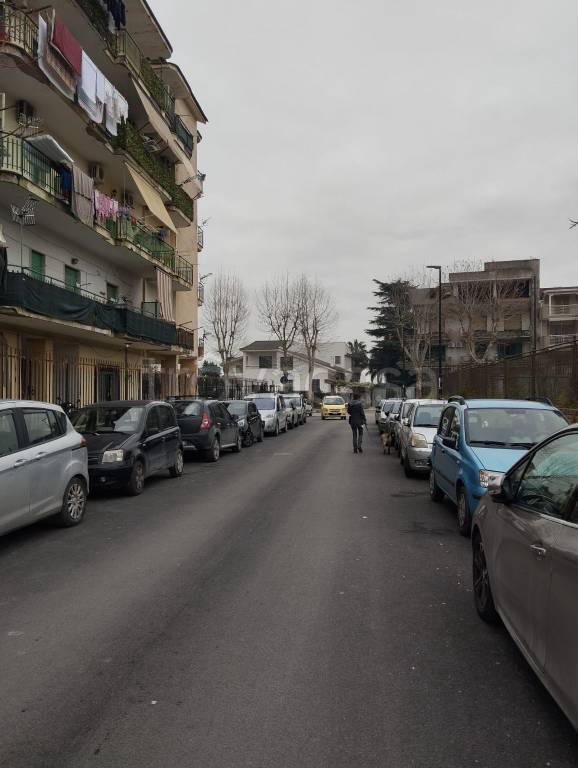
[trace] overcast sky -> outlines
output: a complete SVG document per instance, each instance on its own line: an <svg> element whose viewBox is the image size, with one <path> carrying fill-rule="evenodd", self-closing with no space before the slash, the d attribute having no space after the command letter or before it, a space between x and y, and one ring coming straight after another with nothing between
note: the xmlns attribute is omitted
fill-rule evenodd
<svg viewBox="0 0 578 768"><path fill-rule="evenodd" d="M578 229L568 231L568 216L578 217L578 3L572 0L343 0L149 0L174 47L173 59L181 65L209 119L199 151L199 168L208 175L200 206L200 219L211 217L200 262L202 273L237 267L251 288L282 270L307 271L323 280L335 297L341 317L333 338L359 338L367 326L373 276L384 279L414 267L465 259L542 258L542 285L578 284ZM255 319L251 335L261 336Z"/></svg>

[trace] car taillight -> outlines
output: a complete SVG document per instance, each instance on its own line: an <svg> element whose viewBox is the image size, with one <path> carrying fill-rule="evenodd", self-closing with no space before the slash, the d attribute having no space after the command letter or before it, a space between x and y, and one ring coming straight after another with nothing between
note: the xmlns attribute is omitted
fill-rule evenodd
<svg viewBox="0 0 578 768"><path fill-rule="evenodd" d="M206 411L203 415L202 422L201 421L200 429L205 430L210 429L211 423L207 412Z"/></svg>

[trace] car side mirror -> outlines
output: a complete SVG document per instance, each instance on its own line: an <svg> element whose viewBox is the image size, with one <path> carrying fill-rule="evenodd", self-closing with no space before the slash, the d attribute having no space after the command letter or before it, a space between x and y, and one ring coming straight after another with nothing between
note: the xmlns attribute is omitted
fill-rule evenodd
<svg viewBox="0 0 578 768"><path fill-rule="evenodd" d="M512 502L514 497L510 480L508 477L490 479L488 486L488 493L496 503L508 504Z"/></svg>

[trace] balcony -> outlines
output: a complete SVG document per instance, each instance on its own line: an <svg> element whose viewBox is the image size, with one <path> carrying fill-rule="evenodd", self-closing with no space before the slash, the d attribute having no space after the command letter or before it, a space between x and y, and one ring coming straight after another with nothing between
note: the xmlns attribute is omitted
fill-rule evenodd
<svg viewBox="0 0 578 768"><path fill-rule="evenodd" d="M36 24L25 14L2 3L0 7L0 44L9 44L19 48L32 58L36 58L38 46L38 32Z"/></svg>
<svg viewBox="0 0 578 768"><path fill-rule="evenodd" d="M553 304L549 306L549 317L558 316L565 316L574 317L578 316L578 304L572 303L566 304Z"/></svg>
<svg viewBox="0 0 578 768"><path fill-rule="evenodd" d="M197 228L197 245L198 251L202 251L204 246L204 231L199 225Z"/></svg>
<svg viewBox="0 0 578 768"><path fill-rule="evenodd" d="M205 288L203 284L199 282L197 292L197 301L199 306L203 305L204 304L205 296Z"/></svg>
<svg viewBox="0 0 578 768"><path fill-rule="evenodd" d="M147 149L141 135L132 123L128 122L119 125L118 135L114 141L116 148L127 152L144 168L154 181L164 188L171 199L171 204L177 208L190 220L194 220L194 202L181 187L176 184L173 170Z"/></svg>
<svg viewBox="0 0 578 768"><path fill-rule="evenodd" d="M177 345L185 349L190 350L195 350L195 332L183 326L178 326L176 330L177 330Z"/></svg>
<svg viewBox="0 0 578 768"><path fill-rule="evenodd" d="M163 240L155 233L143 225L132 221L126 218L108 219L105 226L113 238L120 243L127 242L142 250L149 256L188 285L192 285L193 279L193 269L192 265L176 253L174 247Z"/></svg>
<svg viewBox="0 0 578 768"><path fill-rule="evenodd" d="M79 324L110 331L121 336L126 336L152 343L173 346L179 343L178 328L173 324L147 313L137 310L131 305L108 302L105 298L80 288L72 289L59 280L32 272L27 268L12 268L7 277L7 285L5 290L0 291L0 304L20 308L32 313L66 322Z"/></svg>
<svg viewBox="0 0 578 768"><path fill-rule="evenodd" d="M549 337L551 347L552 346L573 343L577 339L578 335L570 334L551 334Z"/></svg>
<svg viewBox="0 0 578 768"><path fill-rule="evenodd" d="M62 168L25 140L14 136L0 137L0 171L16 174L26 179L49 195L68 205L70 201L70 193L66 185Z"/></svg>

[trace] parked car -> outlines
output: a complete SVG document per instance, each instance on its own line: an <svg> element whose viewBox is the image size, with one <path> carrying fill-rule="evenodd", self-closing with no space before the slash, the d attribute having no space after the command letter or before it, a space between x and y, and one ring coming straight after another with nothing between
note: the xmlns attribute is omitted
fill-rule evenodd
<svg viewBox="0 0 578 768"><path fill-rule="evenodd" d="M382 407L383 405L386 400L382 398L383 399L378 399L375 404L375 424L378 425Z"/></svg>
<svg viewBox="0 0 578 768"><path fill-rule="evenodd" d="M410 477L415 473L429 473L429 468L433 439L437 431L441 415L446 401L425 399L413 401L406 416L402 418L398 435L400 458L400 462L403 466L406 476Z"/></svg>
<svg viewBox="0 0 578 768"><path fill-rule="evenodd" d="M304 399L306 417L312 417L313 415L313 411L314 409L313 404L309 399L305 398Z"/></svg>
<svg viewBox="0 0 578 768"><path fill-rule="evenodd" d="M491 622L499 617L535 672L573 724L578 730L578 605L573 594L578 584L578 429L575 425L542 442L516 463L503 477L490 480L488 491L475 511L472 524L473 587L476 610L482 619Z"/></svg>
<svg viewBox="0 0 578 768"><path fill-rule="evenodd" d="M402 401L398 401L391 399L383 400L377 421L378 431L379 429L380 434L384 432L388 418L390 413L394 407L395 403L399 403Z"/></svg>
<svg viewBox="0 0 578 768"><path fill-rule="evenodd" d="M243 441L243 444L248 447L252 445L255 441L262 442L264 434L264 427L259 412L255 403L247 400L232 400L224 402L229 412L233 418L237 420L238 429Z"/></svg>
<svg viewBox="0 0 578 768"><path fill-rule="evenodd" d="M307 415L304 397L299 393L284 393L283 397L286 403L294 406L297 420L297 426L301 424L305 424L307 419Z"/></svg>
<svg viewBox="0 0 578 768"><path fill-rule="evenodd" d="M170 404L160 401L129 401L103 402L84 407L72 414L71 420L74 427L86 440L88 452L88 464L91 488L117 487L126 489L131 495L138 495L143 491L146 478L155 473L168 470L172 478L183 474L183 445L174 409Z"/></svg>
<svg viewBox="0 0 578 768"><path fill-rule="evenodd" d="M345 401L341 396L324 396L321 406L321 417L323 420L336 417L342 419L346 419L347 411L347 407Z"/></svg>
<svg viewBox="0 0 578 768"><path fill-rule="evenodd" d="M392 405L386 412L384 420L380 417L380 432L389 434L391 442L390 444L396 447L396 425L398 422L403 401L399 399L389 401Z"/></svg>
<svg viewBox="0 0 578 768"><path fill-rule="evenodd" d="M283 396L277 393L259 393L246 396L244 399L253 401L257 407L264 425L265 434L272 434L276 436L281 432L286 432L288 427L287 411Z"/></svg>
<svg viewBox="0 0 578 768"><path fill-rule="evenodd" d="M457 507L458 530L465 536L469 535L472 515L479 501L486 492L490 479L499 478L533 446L552 434L567 426L567 420L550 402L517 400L466 400L461 397L452 397L443 411L437 433L434 438L431 457L430 482L430 495L433 501L441 501L445 494Z"/></svg>
<svg viewBox="0 0 578 768"><path fill-rule="evenodd" d="M237 421L229 411L224 403L216 400L210 400L187 398L172 401L182 437L184 450L188 452L200 452L206 461L213 462L218 461L222 450L229 449L237 453L241 451L243 444L243 438Z"/></svg>
<svg viewBox="0 0 578 768"><path fill-rule="evenodd" d="M399 457L400 453L400 435L402 422L408 415L412 406L418 401L415 399L403 399L400 406L399 413L394 415L396 417L392 419L391 427L393 431L393 442Z"/></svg>
<svg viewBox="0 0 578 768"><path fill-rule="evenodd" d="M2 400L0 406L0 534L35 522L44 517L54 517L55 522L63 526L73 526L79 524L84 517L89 484L88 459L85 440L76 432L61 407L41 402Z"/></svg>

